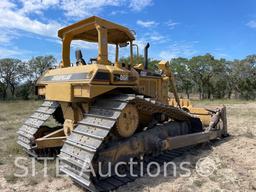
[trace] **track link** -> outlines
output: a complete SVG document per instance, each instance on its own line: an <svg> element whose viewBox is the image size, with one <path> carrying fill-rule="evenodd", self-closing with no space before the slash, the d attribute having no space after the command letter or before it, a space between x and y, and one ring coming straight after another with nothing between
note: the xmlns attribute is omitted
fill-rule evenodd
<svg viewBox="0 0 256 192"><path fill-rule="evenodd" d="M50 117L55 111L59 105L57 102L47 101L45 101L29 118L25 121L24 125L22 125L17 133L18 133L18 139L17 143L30 155L36 157L38 157L38 155L34 149L36 148L35 143L35 136L39 129Z"/></svg>
<svg viewBox="0 0 256 192"><path fill-rule="evenodd" d="M149 163L154 162L159 163L157 164L161 166L165 163L172 162L175 158L179 157L192 150L193 147L184 147L186 148L182 148L174 150L164 152L159 155L152 157L147 157L142 160L137 162L139 164L138 165L134 167L133 172L134 175L130 175L130 171L128 170L124 173L123 174L127 176L125 177L119 177L115 175L101 180L97 180L93 183L97 191L112 191L117 189L129 183L134 181L139 178L147 175L147 167ZM151 170L153 172L154 168L153 166ZM143 163L142 166L140 166L140 163Z"/></svg>
<svg viewBox="0 0 256 192"><path fill-rule="evenodd" d="M104 140L111 131L122 111L126 106L129 103L135 104L139 110L145 111L151 113L156 113L163 112L169 117L176 120L187 120L193 116L177 108L159 103L152 99L146 98L141 95L128 94L126 95L118 95L96 100L96 103L92 105L89 111L81 121L77 125L75 129L67 139L64 144L60 154L60 171L70 176L75 182L91 191L106 191L114 189L126 183L124 181L117 178L111 177L111 180L115 180L114 185L107 179L108 187L104 187L102 181L95 185L91 179L91 173L87 171L88 167L93 163L93 159L96 155L99 148ZM126 180L128 182L134 179L128 177Z"/></svg>

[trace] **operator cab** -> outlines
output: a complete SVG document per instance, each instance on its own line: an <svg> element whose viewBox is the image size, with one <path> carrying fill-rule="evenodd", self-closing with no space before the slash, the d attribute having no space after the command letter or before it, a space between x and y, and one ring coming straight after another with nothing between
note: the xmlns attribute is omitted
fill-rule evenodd
<svg viewBox="0 0 256 192"><path fill-rule="evenodd" d="M98 44L98 54L96 58L92 58L86 63L83 57L81 49L75 52L76 58L76 65L97 64L109 65L113 65L120 68L125 66L119 62L119 48L125 47L129 45L130 49L130 62L129 60L130 65L133 65L133 42L135 39L133 33L127 28L122 26L105 20L95 16L91 17L71 25L61 29L58 31L58 35L62 40L63 44L62 45L62 62L61 67L70 67L70 45L73 40L80 40L84 41ZM108 56L109 56L108 51L108 47L110 44L115 46L115 62L110 62ZM126 68L128 67L128 64L125 64Z"/></svg>

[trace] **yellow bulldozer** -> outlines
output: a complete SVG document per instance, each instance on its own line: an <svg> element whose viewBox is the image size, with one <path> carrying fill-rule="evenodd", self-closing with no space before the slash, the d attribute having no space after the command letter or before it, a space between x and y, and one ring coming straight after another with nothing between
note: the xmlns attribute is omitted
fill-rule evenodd
<svg viewBox="0 0 256 192"><path fill-rule="evenodd" d="M226 108L222 107L212 110L201 108L193 108L189 101L179 99L175 85L175 81L167 61L161 61L158 65L158 70L152 71L148 69L148 53L149 43L144 48L144 63L138 63L134 53L134 33L125 27L95 16L93 16L58 30L58 35L62 42L62 61L58 67L46 71L38 80L36 85L37 95L44 97L45 101L25 122L18 132L18 144L29 154L38 158L58 155L60 159L60 171L68 175L78 184L91 191L105 191L112 190L132 180L132 177L119 178L115 175L110 175L104 179L98 174L100 162L104 168L109 163L113 166L120 162L128 162L131 158L141 161L155 157L166 152L205 142L222 137L227 135ZM81 40L98 44L98 55L86 62L80 49L75 52L76 60L72 64L70 57L72 40ZM128 48L130 60L126 63L121 62L119 56L120 49L124 47ZM115 62L109 61L108 49L110 45L115 47ZM52 117L58 122L58 126L52 127L44 125ZM96 173L91 172L86 169L91 164ZM173 91L174 99L169 98L169 90ZM126 166L122 166L122 170L126 170Z"/></svg>

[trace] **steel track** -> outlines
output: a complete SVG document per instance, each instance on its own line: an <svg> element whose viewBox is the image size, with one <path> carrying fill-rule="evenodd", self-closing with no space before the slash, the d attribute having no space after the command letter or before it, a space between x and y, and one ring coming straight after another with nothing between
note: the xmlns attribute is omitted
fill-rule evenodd
<svg viewBox="0 0 256 192"><path fill-rule="evenodd" d="M126 179L122 179L114 177L104 180L93 181L92 179L91 173L85 170L91 164L93 164L93 160L97 154L98 150L101 146L104 140L110 133L122 111L126 106L129 103L136 105L139 110L149 113L165 113L170 118L181 121L191 119L191 115L175 107L170 106L157 102L153 99L145 98L141 95L128 94L126 95L118 95L96 100L96 103L92 105L89 111L85 116L84 119L79 122L76 128L67 139L64 144L60 154L60 170L64 173L68 175L77 183L81 186L91 191L106 191L115 189L135 179L128 176ZM163 156L165 159L167 156ZM169 155L174 155L170 153Z"/></svg>
<svg viewBox="0 0 256 192"><path fill-rule="evenodd" d="M35 138L36 133L40 130L40 128L50 117L56 110L59 105L57 102L47 101L45 101L25 122L22 126L17 133L18 133L18 139L17 143L30 155L37 158L40 156L48 155L46 154L40 154L39 151L36 151Z"/></svg>
<svg viewBox="0 0 256 192"><path fill-rule="evenodd" d="M161 166L165 163L170 162L176 158L181 156L185 153L191 150L194 147L188 147L184 148L174 150L168 151L167 151L157 156L153 157L144 158L143 160L138 162L138 166L135 166L133 171L133 175L132 177L129 170L126 171L128 172L122 173L126 175L126 177L119 177L115 175L108 178L103 179L94 181L94 185L97 191L112 191L117 189L129 183L134 181L139 178L147 175L147 167L149 163L154 162L159 163L157 164ZM151 173L152 171L153 173L154 169L152 166ZM140 166L141 162L143 163L143 166ZM137 176L133 176L135 175L137 175ZM142 175L140 174L143 173Z"/></svg>

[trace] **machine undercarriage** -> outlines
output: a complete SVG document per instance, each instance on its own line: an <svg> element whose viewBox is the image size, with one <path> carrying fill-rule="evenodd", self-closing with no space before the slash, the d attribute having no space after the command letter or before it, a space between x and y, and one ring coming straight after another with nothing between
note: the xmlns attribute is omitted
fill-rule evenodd
<svg viewBox="0 0 256 192"><path fill-rule="evenodd" d="M113 167L119 162L129 162L130 159L142 159L150 156L154 157L172 149L182 148L213 139L220 138L226 134L226 129L222 126L225 121L225 108L212 113L212 121L207 128L203 126L199 118L176 107L165 105L150 98L144 97L143 95L127 94L115 94L97 98L91 105L88 113L85 114L82 120L78 122L75 128L70 135L66 136L62 127L48 128L42 126L47 119L56 112L59 106L57 102L46 101L25 123L19 130L18 143L31 155L35 157L52 156L59 154L60 160L60 170L68 175L75 181L92 190L103 191L100 182L107 178L102 178L97 174L99 161L102 166L100 170L107 171L109 161ZM147 114L151 117L147 127L141 127L146 123L139 122L134 131L134 123L132 118L138 118L142 114ZM123 110L133 105L138 112L137 116L134 112L129 118L130 111ZM124 123L126 117L130 123L123 127L117 128L117 124L120 120ZM95 175L85 169L92 164ZM48 143L49 146L42 149L37 144ZM157 114L164 114L164 119L157 119ZM119 132L123 132L122 136Z"/></svg>

